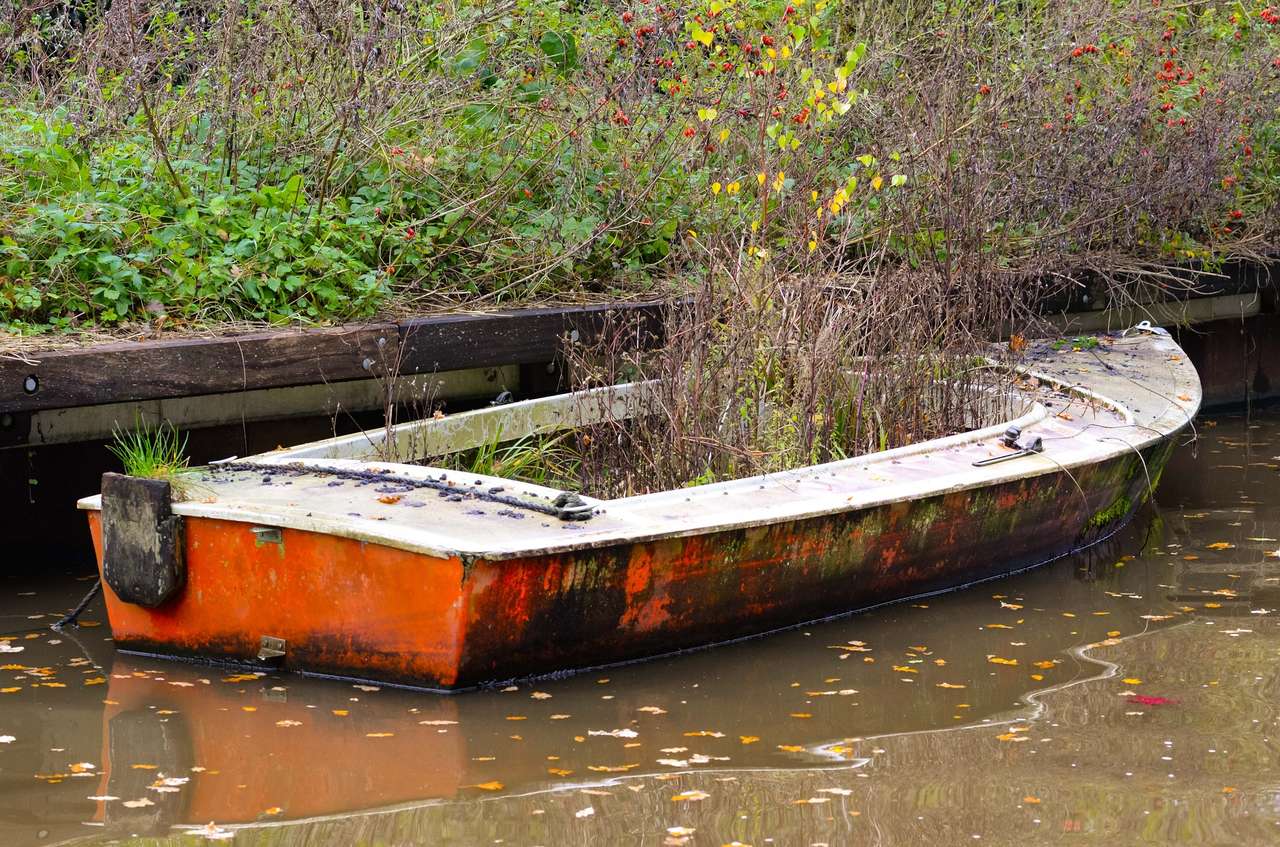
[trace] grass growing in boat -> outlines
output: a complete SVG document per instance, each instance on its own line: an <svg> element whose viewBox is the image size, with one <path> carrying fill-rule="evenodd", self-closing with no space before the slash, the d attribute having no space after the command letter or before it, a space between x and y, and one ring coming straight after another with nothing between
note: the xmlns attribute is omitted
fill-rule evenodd
<svg viewBox="0 0 1280 847"><path fill-rule="evenodd" d="M639 326L611 326L594 346L573 348L568 352L574 388L613 385L633 374L655 383L649 409L643 417L604 422L584 429L580 440L579 489L605 498L697 485L837 461L971 429L1013 416L1004 390L1012 383L1011 370L989 367L987 357L996 354L982 329L1005 315L1027 316L1027 291L995 284L981 291L959 289L941 275L929 287L891 277L869 278L854 286L827 284L808 278L770 274L766 269L741 268L711 272L696 295L671 306L664 320L665 338L645 344Z"/></svg>
<svg viewBox="0 0 1280 847"><path fill-rule="evenodd" d="M563 432L550 435L531 435L505 442L500 434L488 443L473 449L428 460L427 464L469 473L506 478L554 488L571 488L577 484L579 457L571 445L571 433Z"/></svg>
<svg viewBox="0 0 1280 847"><path fill-rule="evenodd" d="M191 470L187 453L187 436L181 436L170 423L164 422L154 427L137 422L133 428L124 431L118 427L113 430L113 442L106 448L121 461L125 475L168 481L177 493L187 492L191 482L185 477Z"/></svg>

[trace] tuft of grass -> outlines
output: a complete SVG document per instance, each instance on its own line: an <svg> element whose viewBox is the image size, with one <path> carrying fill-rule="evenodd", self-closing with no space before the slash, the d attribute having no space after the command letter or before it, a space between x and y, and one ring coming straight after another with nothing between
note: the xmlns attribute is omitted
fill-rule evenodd
<svg viewBox="0 0 1280 847"><path fill-rule="evenodd" d="M165 480L176 485L181 483L180 477L190 471L186 436L180 436L176 429L166 421L153 428L138 421L132 429L113 428L113 442L106 448L121 461L125 473L131 476Z"/></svg>
<svg viewBox="0 0 1280 847"><path fill-rule="evenodd" d="M503 441L500 435L491 442L458 454L431 460L430 464L476 474L500 477L554 488L572 488L578 475L578 456L566 442L569 432L552 435L532 435L508 442Z"/></svg>

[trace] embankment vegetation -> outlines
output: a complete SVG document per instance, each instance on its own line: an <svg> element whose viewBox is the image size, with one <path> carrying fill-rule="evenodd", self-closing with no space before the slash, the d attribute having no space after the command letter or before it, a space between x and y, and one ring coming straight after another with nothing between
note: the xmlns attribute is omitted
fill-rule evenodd
<svg viewBox="0 0 1280 847"><path fill-rule="evenodd" d="M880 312L926 307L959 327L1014 310L1066 267L1143 273L1153 281L1172 263L1270 251L1280 237L1280 10L1259 0L1175 3L1168 0L1024 0L880 3L869 0L445 0L14 0L0 14L0 327L20 334L109 327L145 320L178 327L226 321L329 323L390 310L666 295L724 280L757 292L756 280L804 279L829 291L904 291Z"/></svg>

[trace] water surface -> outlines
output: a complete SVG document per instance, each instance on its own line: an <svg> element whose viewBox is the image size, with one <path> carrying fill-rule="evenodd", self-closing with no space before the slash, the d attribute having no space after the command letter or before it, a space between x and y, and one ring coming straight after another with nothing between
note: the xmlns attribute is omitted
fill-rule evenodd
<svg viewBox="0 0 1280 847"><path fill-rule="evenodd" d="M728 647L501 691L442 696L284 676L264 676L116 655L98 605L80 630L54 634L42 629L84 593L86 561L53 561L3 583L0 630L14 636L0 655L0 844L198 844L211 838L240 845L411 844L813 844L1106 843L1270 844L1280 841L1280 773L1275 735L1280 689L1280 506L1280 413L1201 420L1199 445L1181 449L1164 477L1158 505L1113 540L1083 555L1004 580Z"/></svg>

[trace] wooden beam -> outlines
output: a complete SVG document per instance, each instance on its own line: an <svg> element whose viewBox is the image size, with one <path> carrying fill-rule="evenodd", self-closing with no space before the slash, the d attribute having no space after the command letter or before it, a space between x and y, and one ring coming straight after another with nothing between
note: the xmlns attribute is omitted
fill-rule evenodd
<svg viewBox="0 0 1280 847"><path fill-rule="evenodd" d="M656 328L660 322L660 308L654 304L617 305L535 309L476 315L451 315L321 329L263 332L214 339L198 338L120 343L34 354L28 359L0 358L0 416L55 409L329 383L393 374L409 374L548 362L556 358L567 333L592 334L614 315L635 314Z"/></svg>
<svg viewBox="0 0 1280 847"><path fill-rule="evenodd" d="M400 324L401 373L415 373L512 364L525 365L551 361L558 358L566 336L584 340L592 338L612 320L637 319L655 336L660 335L662 306L652 303L576 307L560 309L535 309L471 316L455 315L406 320Z"/></svg>
<svg viewBox="0 0 1280 847"><path fill-rule="evenodd" d="M30 360L0 359L0 414L279 387L367 378L382 373L382 362L394 361L400 341L396 325L388 323L300 331L263 332L213 339L197 338L120 343L31 355Z"/></svg>

